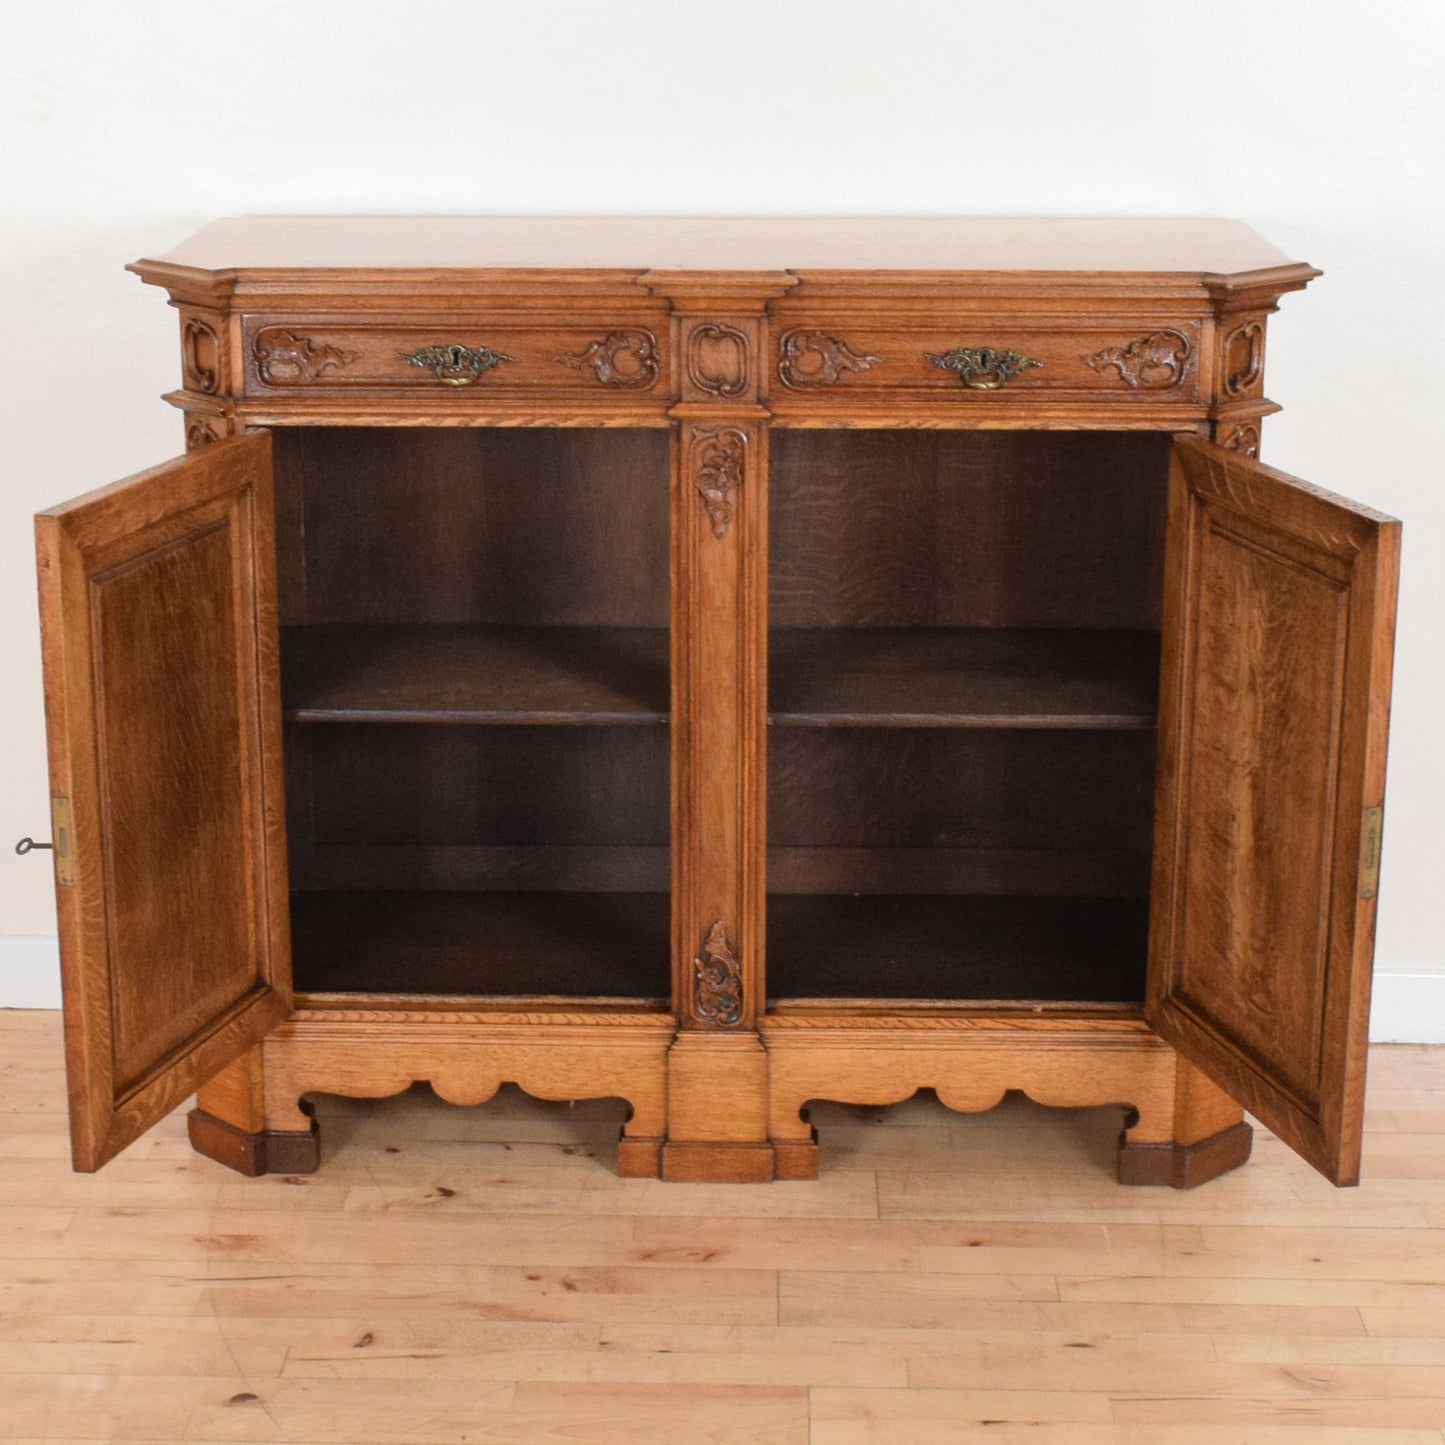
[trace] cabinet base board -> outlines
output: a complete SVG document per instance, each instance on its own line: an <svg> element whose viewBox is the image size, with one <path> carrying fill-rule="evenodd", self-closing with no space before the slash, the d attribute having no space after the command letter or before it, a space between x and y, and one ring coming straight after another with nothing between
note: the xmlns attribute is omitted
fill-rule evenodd
<svg viewBox="0 0 1445 1445"><path fill-rule="evenodd" d="M191 1145L199 1153L244 1175L254 1177L269 1173L284 1174L308 1174L319 1168L319 1136L316 1121L312 1120L309 1130L246 1132L198 1108L188 1114L188 1134Z"/></svg>
<svg viewBox="0 0 1445 1445"><path fill-rule="evenodd" d="M815 1141L784 1140L774 1141L774 1178L778 1180L801 1181L817 1180L819 1172L818 1147Z"/></svg>
<svg viewBox="0 0 1445 1445"><path fill-rule="evenodd" d="M1194 1188L1244 1164L1251 1154L1253 1129L1248 1123L1241 1122L1189 1145L1173 1143L1131 1143L1121 1134L1118 1156L1118 1179L1121 1184L1171 1187L1177 1189Z"/></svg>
<svg viewBox="0 0 1445 1445"><path fill-rule="evenodd" d="M776 1177L774 1147L770 1144L709 1143L665 1143L661 1152L662 1165L660 1177L667 1182L699 1183L769 1183Z"/></svg>
<svg viewBox="0 0 1445 1445"><path fill-rule="evenodd" d="M618 1155L618 1173L622 1178L660 1178L662 1164L661 1159L664 1140L660 1138L631 1138L624 1134L619 1138Z"/></svg>

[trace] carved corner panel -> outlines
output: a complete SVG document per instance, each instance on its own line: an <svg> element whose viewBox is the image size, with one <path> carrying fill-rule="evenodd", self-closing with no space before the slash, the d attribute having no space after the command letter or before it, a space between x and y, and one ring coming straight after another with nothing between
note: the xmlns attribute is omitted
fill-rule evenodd
<svg viewBox="0 0 1445 1445"><path fill-rule="evenodd" d="M311 337L280 327L272 327L258 333L253 346L253 358L261 381L269 386L290 386L314 383L329 372L341 370L356 359L356 354L331 344L316 342Z"/></svg>
<svg viewBox="0 0 1445 1445"><path fill-rule="evenodd" d="M1161 390L1179 386L1186 377L1192 349L1188 337L1176 330L1161 330L1119 345L1104 348L1082 358L1090 369L1101 375L1114 371L1119 380L1133 389Z"/></svg>
<svg viewBox="0 0 1445 1445"><path fill-rule="evenodd" d="M728 935L723 919L718 919L712 924L703 940L700 952L694 961L693 1013L697 1021L720 1027L735 1027L740 1023L744 1013L742 966L735 947Z"/></svg>
<svg viewBox="0 0 1445 1445"><path fill-rule="evenodd" d="M744 481L748 436L741 427L696 425L689 430L689 470L696 493L709 521L713 536L720 540L728 537L735 517L735 498Z"/></svg>
<svg viewBox="0 0 1445 1445"><path fill-rule="evenodd" d="M1227 397L1236 398L1257 394L1262 384L1264 357L1265 323L1260 319L1251 319L1225 332L1220 349L1221 362L1220 383L1221 394Z"/></svg>
<svg viewBox="0 0 1445 1445"><path fill-rule="evenodd" d="M795 389L838 384L846 374L868 371L882 362L881 356L855 350L845 339L815 328L792 328L780 337L777 375L784 385Z"/></svg>
<svg viewBox="0 0 1445 1445"><path fill-rule="evenodd" d="M207 395L219 395L225 390L225 354L221 337L222 325L220 317L205 317L187 313L182 318L181 339L183 385L187 390Z"/></svg>
<svg viewBox="0 0 1445 1445"><path fill-rule="evenodd" d="M589 372L599 385L620 389L645 390L654 387L660 375L660 360L657 339L652 330L615 330L574 353L563 353L556 358L558 364L582 372Z"/></svg>

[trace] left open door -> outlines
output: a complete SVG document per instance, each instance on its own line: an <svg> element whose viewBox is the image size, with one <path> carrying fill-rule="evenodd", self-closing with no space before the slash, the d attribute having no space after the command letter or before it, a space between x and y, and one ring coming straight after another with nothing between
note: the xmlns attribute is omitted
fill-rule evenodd
<svg viewBox="0 0 1445 1445"><path fill-rule="evenodd" d="M271 437L259 431L208 447L42 513L36 523L51 791L56 805L56 873L73 1161L79 1171L97 1169L259 1040L291 1011L291 981L278 667Z"/></svg>

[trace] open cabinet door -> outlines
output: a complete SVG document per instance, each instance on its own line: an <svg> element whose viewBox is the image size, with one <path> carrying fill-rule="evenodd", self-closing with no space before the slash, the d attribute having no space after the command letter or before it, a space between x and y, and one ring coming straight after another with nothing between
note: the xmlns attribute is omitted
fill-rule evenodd
<svg viewBox="0 0 1445 1445"><path fill-rule="evenodd" d="M266 1034L290 1009L290 971L281 757L270 435L259 433L217 444L41 514L36 520L51 786L56 805L56 871L73 1156L76 1169L95 1170Z"/></svg>
<svg viewBox="0 0 1445 1445"><path fill-rule="evenodd" d="M1358 1181L1400 524L1241 456L1191 438L1175 442L1170 481L1148 1018L1153 1028L1336 1184Z"/></svg>

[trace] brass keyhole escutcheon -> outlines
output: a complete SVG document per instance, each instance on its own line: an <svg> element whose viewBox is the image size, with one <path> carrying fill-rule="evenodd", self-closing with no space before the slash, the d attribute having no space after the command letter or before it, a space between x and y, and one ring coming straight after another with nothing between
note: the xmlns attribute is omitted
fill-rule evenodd
<svg viewBox="0 0 1445 1445"><path fill-rule="evenodd" d="M398 353L399 357L410 366L431 370L438 381L451 386L473 385L488 371L514 358L485 346L469 347L459 343L448 343L425 347L413 353Z"/></svg>
<svg viewBox="0 0 1445 1445"><path fill-rule="evenodd" d="M928 360L941 369L953 371L964 385L970 389L987 390L998 389L1027 369L1044 367L1043 361L1027 357L1015 350L1001 350L990 347L976 348L958 348L942 354L924 353Z"/></svg>

